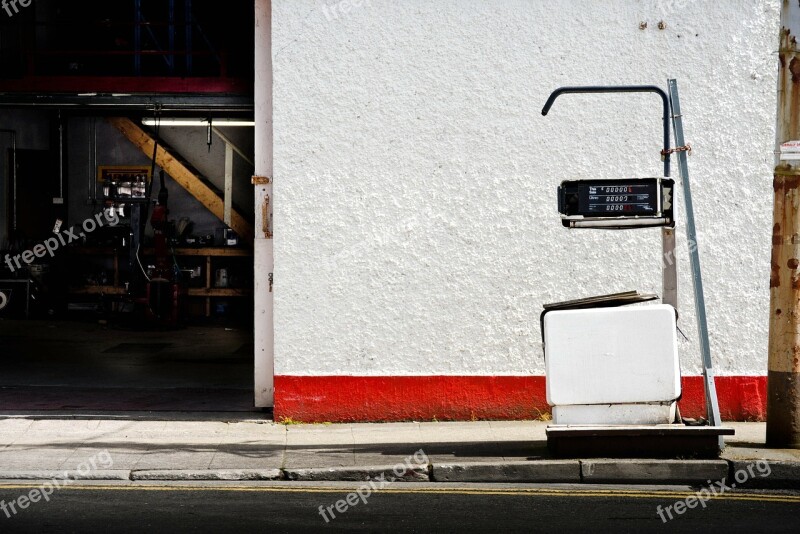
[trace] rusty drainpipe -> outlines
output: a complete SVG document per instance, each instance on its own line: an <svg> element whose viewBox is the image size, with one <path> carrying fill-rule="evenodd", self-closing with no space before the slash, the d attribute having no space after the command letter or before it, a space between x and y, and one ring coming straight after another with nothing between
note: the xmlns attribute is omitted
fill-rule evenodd
<svg viewBox="0 0 800 534"><path fill-rule="evenodd" d="M774 205L770 289L770 312L767 407L767 442L768 446L800 448L800 160L787 159L781 152L781 145L789 141L800 140L800 51L796 39L800 32L800 6L797 0L783 0L782 5L779 58L780 62L776 135L776 164L774 176Z"/></svg>

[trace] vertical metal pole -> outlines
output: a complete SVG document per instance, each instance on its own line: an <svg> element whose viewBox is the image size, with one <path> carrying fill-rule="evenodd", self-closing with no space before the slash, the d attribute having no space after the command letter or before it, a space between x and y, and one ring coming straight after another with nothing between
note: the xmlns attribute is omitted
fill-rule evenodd
<svg viewBox="0 0 800 534"><path fill-rule="evenodd" d="M212 256L206 256L206 289L209 289L213 287L212 282ZM211 314L211 298L206 296L205 303L205 316L210 318Z"/></svg>
<svg viewBox="0 0 800 534"><path fill-rule="evenodd" d="M92 150L93 150L91 159L92 163L90 174L92 175L93 187L92 201L96 203L98 196L98 185L96 173L97 171L97 130L96 117L92 117Z"/></svg>
<svg viewBox="0 0 800 534"><path fill-rule="evenodd" d="M12 136L12 199L13 207L12 232L12 236L15 240L18 228L18 166L16 144L16 131Z"/></svg>
<svg viewBox="0 0 800 534"><path fill-rule="evenodd" d="M673 222L673 227L665 227L661 229L662 247L662 303L670 305L677 311L678 309L678 288L677 269L676 246L676 237ZM663 120L664 126L665 152L663 156L664 160L664 177L670 177L670 170L669 135L669 106L665 106ZM674 190L670 202L674 203L675 199Z"/></svg>
<svg viewBox="0 0 800 534"><path fill-rule="evenodd" d="M135 271L137 281L140 277L139 272L136 272L138 260L137 255L141 242L141 238L144 232L141 230L143 217L142 216L143 204L138 202L129 204L130 214L130 244L128 253L129 268Z"/></svg>
<svg viewBox="0 0 800 534"><path fill-rule="evenodd" d="M169 65L169 73L174 76L175 64L175 0L169 0L168 5L168 21Z"/></svg>
<svg viewBox="0 0 800 534"><path fill-rule="evenodd" d="M89 153L89 161L90 161L88 177L88 202L96 203L97 182L95 172L96 174L96 126L95 117L91 117L89 120L89 141L88 145Z"/></svg>
<svg viewBox="0 0 800 534"><path fill-rule="evenodd" d="M777 152L773 186L774 198L770 290L770 317L768 363L767 420L766 440L768 445L800 448L800 239L800 165L799 154L792 154L781 145L793 140L800 144L800 50L796 40L800 32L800 7L796 1L783 0L779 53L780 67L778 85L778 101L776 135Z"/></svg>
<svg viewBox="0 0 800 534"><path fill-rule="evenodd" d="M15 239L18 228L18 178L17 174L18 166L16 146L16 134L14 134L12 138L12 195L13 209L12 230L13 236Z"/></svg>
<svg viewBox="0 0 800 534"><path fill-rule="evenodd" d="M16 144L16 131L12 136L12 200L13 206L12 233L12 238L16 239L18 227L18 166Z"/></svg>
<svg viewBox="0 0 800 534"><path fill-rule="evenodd" d="M6 208L11 209L10 214L11 224L11 228L9 231L9 240L13 242L13 235L17 228L17 178L16 167L17 163L16 158L16 131L9 129L0 129L0 133L8 133L11 138L11 158L8 165L11 176L11 205Z"/></svg>
<svg viewBox="0 0 800 534"><path fill-rule="evenodd" d="M64 191L64 121L60 108L58 114L58 142L59 146L58 150L59 164L58 170L59 180L59 200L63 205Z"/></svg>
<svg viewBox="0 0 800 534"><path fill-rule="evenodd" d="M191 0L185 0L185 53L186 75L191 75L193 68L192 43L193 20L192 9L192 4Z"/></svg>
<svg viewBox="0 0 800 534"><path fill-rule="evenodd" d="M141 74L141 23L142 19L141 6L141 0L134 0L134 74L138 76Z"/></svg>
<svg viewBox="0 0 800 534"><path fill-rule="evenodd" d="M688 171L687 151L680 151L678 155L678 159L686 211L686 228L694 292L694 296L701 350L707 411L707 416L711 425L720 426L721 422L712 364L701 270L690 182ZM677 83L674 78L668 80L676 147L684 146L685 142ZM722 436L719 443L722 445Z"/></svg>
<svg viewBox="0 0 800 534"><path fill-rule="evenodd" d="M233 163L234 155L233 150L230 144L225 143L225 163L224 186L224 204L223 221L229 228L231 225L232 201L233 173Z"/></svg>
<svg viewBox="0 0 800 534"><path fill-rule="evenodd" d="M87 175L87 188L88 186L87 195L87 202L92 202L93 198L92 194L93 190L94 181L92 175L93 164L92 157L92 127L93 123L91 117L88 121L89 141L87 144L88 146L89 160L90 162L89 167L90 171Z"/></svg>
<svg viewBox="0 0 800 534"><path fill-rule="evenodd" d="M274 406L274 371L273 274L274 264L272 230L272 190L273 158L271 18L271 0L255 0L255 66L254 71L255 165L254 190L256 219L254 246L254 335L255 357L254 363L255 403L257 407Z"/></svg>

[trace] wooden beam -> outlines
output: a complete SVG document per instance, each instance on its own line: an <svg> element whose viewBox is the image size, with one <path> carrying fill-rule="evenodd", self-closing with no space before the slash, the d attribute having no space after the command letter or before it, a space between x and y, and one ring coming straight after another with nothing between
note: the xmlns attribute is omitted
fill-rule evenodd
<svg viewBox="0 0 800 534"><path fill-rule="evenodd" d="M177 256L202 256L225 257L252 257L253 254L251 250L241 248L209 247L190 248L177 248L171 249L171 253ZM141 250L141 254L145 256L152 256L156 253L153 248L145 248Z"/></svg>
<svg viewBox="0 0 800 534"><path fill-rule="evenodd" d="M224 216L224 201L193 172L160 145L156 154L156 164L160 167L219 219L223 222ZM148 133L128 118L122 117L112 117L107 120L148 157L152 157L155 140ZM240 235L244 243L252 242L254 234L252 225L237 210L232 210L230 227Z"/></svg>

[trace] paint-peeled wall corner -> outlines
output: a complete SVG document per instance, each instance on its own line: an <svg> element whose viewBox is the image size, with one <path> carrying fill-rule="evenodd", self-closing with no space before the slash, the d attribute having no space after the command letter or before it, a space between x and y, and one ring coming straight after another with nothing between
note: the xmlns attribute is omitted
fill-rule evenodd
<svg viewBox="0 0 800 534"><path fill-rule="evenodd" d="M652 0L557 0L549 2L485 2L481 0L375 0L358 4L308 0L273 0L272 86L274 131L275 308L275 413L303 420L353 420L535 418L547 410L542 390L544 366L539 319L543 303L627 290L661 293L661 242L658 229L617 232L569 231L560 225L554 190L565 179L661 176L661 123L653 118L653 95L572 95L543 118L539 111L554 88L572 85L665 85L668 78L678 79L692 177L711 341L723 418L763 419L769 297L764 278L769 255L777 69L775 50L781 0L730 0L723 3ZM687 416L699 413L693 401L700 360L685 230L678 214L677 239L679 342ZM733 192L734 205L722 205L722 186Z"/></svg>

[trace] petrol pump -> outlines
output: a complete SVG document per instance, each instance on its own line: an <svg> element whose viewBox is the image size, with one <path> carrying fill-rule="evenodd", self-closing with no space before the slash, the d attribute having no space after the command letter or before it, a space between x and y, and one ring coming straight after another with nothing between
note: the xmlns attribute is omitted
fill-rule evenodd
<svg viewBox="0 0 800 534"><path fill-rule="evenodd" d="M663 262L661 303L653 303L659 296L635 291L591 297L545 305L541 320L545 356L547 399L552 408L553 421L547 428L548 444L557 456L717 456L724 446L723 435L733 435L733 429L721 425L712 367L693 208L686 156L691 147L685 143L676 80L668 80L669 94L656 85L560 87L550 95L541 113L547 115L559 95L575 93L653 93L661 98L663 121L663 176L566 180L558 188L558 208L563 226L569 229L630 231L643 228L661 228ZM677 265L675 258L675 182L670 177L672 154L678 155L685 208L687 240L696 245L689 248L702 358L707 418L692 421L681 417L677 405L682 393L677 337L678 324ZM670 147L670 118L678 147Z"/></svg>

